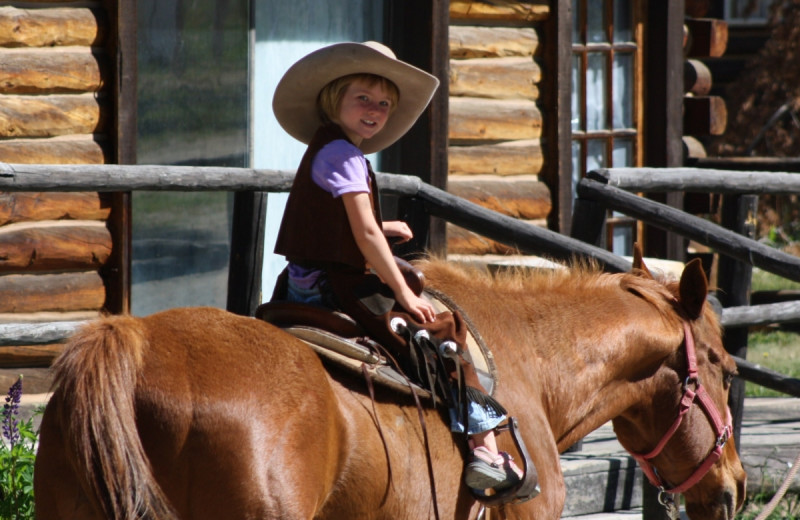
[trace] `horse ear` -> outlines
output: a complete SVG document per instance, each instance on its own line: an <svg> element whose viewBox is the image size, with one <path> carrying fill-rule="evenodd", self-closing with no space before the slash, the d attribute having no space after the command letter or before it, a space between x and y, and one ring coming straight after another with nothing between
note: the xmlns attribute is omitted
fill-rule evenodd
<svg viewBox="0 0 800 520"><path fill-rule="evenodd" d="M686 265L680 278L679 291L680 303L687 313L690 319L696 319L702 314L702 308L707 296L708 286L708 282L700 258L695 258Z"/></svg>
<svg viewBox="0 0 800 520"><path fill-rule="evenodd" d="M637 241L633 246L633 258L632 269L635 271L639 271L640 275L646 278L652 279L654 278L652 274L644 263L643 256L640 244Z"/></svg>

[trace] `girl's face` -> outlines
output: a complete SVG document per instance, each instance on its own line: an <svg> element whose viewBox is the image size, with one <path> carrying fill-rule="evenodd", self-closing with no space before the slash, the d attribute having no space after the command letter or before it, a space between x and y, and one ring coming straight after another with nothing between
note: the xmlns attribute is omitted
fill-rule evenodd
<svg viewBox="0 0 800 520"><path fill-rule="evenodd" d="M371 86L363 80L355 80L347 87L342 99L337 122L348 137L356 146L360 146L361 142L374 136L383 128L389 116L391 107L391 99L379 82Z"/></svg>

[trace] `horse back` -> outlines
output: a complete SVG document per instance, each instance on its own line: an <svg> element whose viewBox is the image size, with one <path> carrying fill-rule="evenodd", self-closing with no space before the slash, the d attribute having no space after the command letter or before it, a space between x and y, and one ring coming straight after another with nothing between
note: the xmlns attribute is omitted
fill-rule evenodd
<svg viewBox="0 0 800 520"><path fill-rule="evenodd" d="M42 505L40 518L133 518L144 507L154 512L151 518L218 518L222 517L311 518L335 484L344 425L334 393L318 358L298 340L265 323L208 307L170 310L145 318L109 317L89 325L74 337L54 366L57 388L43 420L41 444L37 465L37 511ZM82 490L69 505L61 497ZM79 506L82 512L68 515L62 512Z"/></svg>

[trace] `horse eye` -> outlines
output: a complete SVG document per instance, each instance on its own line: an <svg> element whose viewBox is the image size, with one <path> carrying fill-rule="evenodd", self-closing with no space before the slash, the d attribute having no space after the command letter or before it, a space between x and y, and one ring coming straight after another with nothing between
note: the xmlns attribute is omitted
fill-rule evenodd
<svg viewBox="0 0 800 520"><path fill-rule="evenodd" d="M726 372L723 377L724 386L728 388L731 384L734 376L734 374L727 372Z"/></svg>

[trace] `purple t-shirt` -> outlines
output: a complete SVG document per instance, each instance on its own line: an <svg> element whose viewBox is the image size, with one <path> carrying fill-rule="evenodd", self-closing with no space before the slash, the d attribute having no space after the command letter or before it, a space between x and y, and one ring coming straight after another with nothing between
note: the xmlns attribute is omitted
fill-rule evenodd
<svg viewBox="0 0 800 520"><path fill-rule="evenodd" d="M331 142L326 145L317 153L312 164L312 179L315 183L334 197L339 197L346 193L370 193L366 160L360 149L347 141L340 139ZM289 262L289 276L291 280L299 289L312 289L317 281L319 274L318 270L304 268Z"/></svg>

